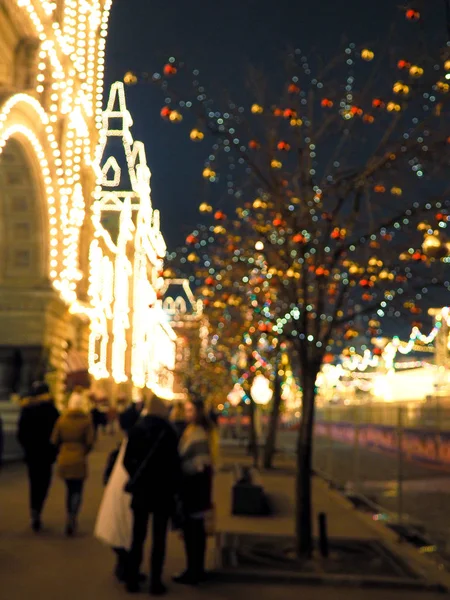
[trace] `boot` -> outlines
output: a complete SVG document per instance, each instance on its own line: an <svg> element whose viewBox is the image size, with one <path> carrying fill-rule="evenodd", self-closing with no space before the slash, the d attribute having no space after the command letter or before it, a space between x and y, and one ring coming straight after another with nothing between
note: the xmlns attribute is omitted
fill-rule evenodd
<svg viewBox="0 0 450 600"><path fill-rule="evenodd" d="M199 584L200 580L192 573L188 570L185 570L185 571L173 577L173 581L176 583L181 584L195 586Z"/></svg>
<svg viewBox="0 0 450 600"><path fill-rule="evenodd" d="M123 564L119 561L118 561L115 568L114 573L115 576L120 583L125 583L126 581L126 565ZM147 577L145 573L139 573L138 579L139 583L144 583L147 579Z"/></svg>
<svg viewBox="0 0 450 600"><path fill-rule="evenodd" d="M31 524L33 531L37 533L41 530L42 525L40 515L41 514L37 511L33 510L32 512L31 519L32 523Z"/></svg>
<svg viewBox="0 0 450 600"><path fill-rule="evenodd" d="M157 580L153 581L153 579L150 584L150 588L149 591L151 595L158 596L164 595L167 593L167 589L165 585L163 584L161 580Z"/></svg>
<svg viewBox="0 0 450 600"><path fill-rule="evenodd" d="M69 515L67 519L65 532L67 537L72 537L75 535L76 531L77 524L76 521L76 517L73 515Z"/></svg>

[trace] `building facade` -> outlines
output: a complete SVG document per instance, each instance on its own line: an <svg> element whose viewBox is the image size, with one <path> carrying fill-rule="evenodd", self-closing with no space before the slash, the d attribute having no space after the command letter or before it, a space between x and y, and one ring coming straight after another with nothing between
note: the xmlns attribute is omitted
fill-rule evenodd
<svg viewBox="0 0 450 600"><path fill-rule="evenodd" d="M174 397L178 399L185 399L186 393L186 387L189 383L189 378L200 364L206 350L208 334L208 323L203 311L203 305L201 300L196 300L187 279L168 279L164 282L163 291L163 308L177 337L176 344L176 367L174 373Z"/></svg>
<svg viewBox="0 0 450 600"><path fill-rule="evenodd" d="M53 392L62 395L64 384L64 367L69 346L87 356L89 323L84 307L89 306L89 247L94 232L89 213L96 180L94 165L101 121L106 37L112 0L3 0L0 4L0 398L26 390L33 379L45 372L53 373Z"/></svg>

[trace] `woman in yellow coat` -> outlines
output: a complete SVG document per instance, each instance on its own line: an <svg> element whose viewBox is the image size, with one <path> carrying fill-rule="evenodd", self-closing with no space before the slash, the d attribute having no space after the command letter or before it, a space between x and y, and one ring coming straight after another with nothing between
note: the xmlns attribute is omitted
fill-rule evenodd
<svg viewBox="0 0 450 600"><path fill-rule="evenodd" d="M65 481L67 490L67 514L66 535L71 536L75 533L77 525L77 518L81 505L84 482L88 474L87 463L87 456L94 445L94 427L85 400L81 394L75 393L70 397L67 410L58 420L53 431L51 440L58 450L57 466L59 475Z"/></svg>

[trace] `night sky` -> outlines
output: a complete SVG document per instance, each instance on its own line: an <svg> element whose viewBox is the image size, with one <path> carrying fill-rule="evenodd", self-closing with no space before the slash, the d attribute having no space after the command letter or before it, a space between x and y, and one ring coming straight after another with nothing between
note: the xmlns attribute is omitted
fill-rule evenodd
<svg viewBox="0 0 450 600"><path fill-rule="evenodd" d="M372 43L385 39L393 21L399 18L399 2L395 0L379 0L375 2L323 0L230 0L219 2L200 0L114 0L107 47L107 71L106 92L110 83L122 77L128 69L138 73L159 71L170 55L201 71L200 79L210 88L221 89L228 87L238 102L249 64L263 68L269 79L282 69L287 50L296 47L331 57L342 45L342 40ZM163 231L170 250L183 243L186 235L199 220L198 206L207 193L201 173L208 149L202 144L195 145L189 139L189 130L182 125L169 125L161 119L159 113L163 103L162 93L150 83L127 88L128 106L134 120L133 138L142 140L146 146L148 162L152 173L152 197L154 206L161 210Z"/></svg>

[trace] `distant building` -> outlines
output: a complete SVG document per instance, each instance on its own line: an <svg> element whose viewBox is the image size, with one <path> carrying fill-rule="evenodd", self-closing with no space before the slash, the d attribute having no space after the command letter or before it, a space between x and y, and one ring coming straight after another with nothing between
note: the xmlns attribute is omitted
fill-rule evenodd
<svg viewBox="0 0 450 600"><path fill-rule="evenodd" d="M203 304L201 300L196 300L187 279L166 279L163 289L163 309L177 337L177 350L174 389L175 397L184 398L184 391L186 379L193 367L199 363L206 348L208 329L208 323L203 311Z"/></svg>

